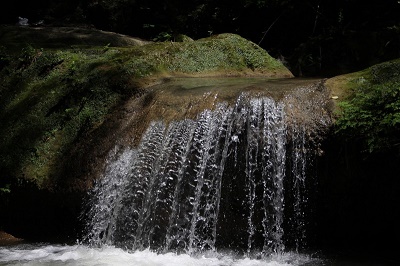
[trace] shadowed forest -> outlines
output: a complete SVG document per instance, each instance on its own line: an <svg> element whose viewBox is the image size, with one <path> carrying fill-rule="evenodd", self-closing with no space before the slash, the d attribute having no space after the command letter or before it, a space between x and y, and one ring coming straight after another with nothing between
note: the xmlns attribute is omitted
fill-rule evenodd
<svg viewBox="0 0 400 266"><path fill-rule="evenodd" d="M239 34L264 48L270 55L283 61L295 76L331 76L356 71L378 63L400 57L400 3L396 0L365 1L355 0L289 0L285 1L269 0L197 0L193 1L129 0L75 0L69 1L51 0L28 1L24 0L8 2L8 8L1 8L0 24L18 24L18 17L27 18L29 25L52 26L75 26L94 27L98 29L117 32L145 39L158 41L175 40L182 34L196 39L227 32Z"/></svg>

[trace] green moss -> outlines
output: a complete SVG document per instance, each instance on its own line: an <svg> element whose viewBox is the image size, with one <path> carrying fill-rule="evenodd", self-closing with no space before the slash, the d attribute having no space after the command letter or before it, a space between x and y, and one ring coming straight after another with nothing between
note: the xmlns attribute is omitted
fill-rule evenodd
<svg viewBox="0 0 400 266"><path fill-rule="evenodd" d="M117 89L121 85L104 75L101 66L107 58L107 53L100 56L89 55L82 52L66 51L37 51L37 56L21 66L18 62L1 72L8 72L9 75L2 75L3 86L1 92L1 116L2 126L0 130L1 141L0 148L0 155L2 172L11 175L23 176L36 180L40 185L51 176L58 174L56 165L79 137L100 124L105 119L105 115L119 102L123 95ZM113 68L110 72L117 71Z"/></svg>
<svg viewBox="0 0 400 266"><path fill-rule="evenodd" d="M0 70L1 85L0 90L0 174L6 176L23 177L35 181L40 187L56 181L62 175L60 166L76 144L88 137L96 137L90 134L101 126L114 109L123 104L127 99L143 91L140 85L144 79L175 75L234 75L249 74L269 76L291 76L290 72L280 63L272 58L258 46L236 35L230 34L221 35L196 41L175 43L169 42L153 43L142 46L122 47L97 47L74 49L37 49L27 45L21 53L13 57L1 50L3 66Z"/></svg>
<svg viewBox="0 0 400 266"><path fill-rule="evenodd" d="M250 73L268 76L291 77L292 75L280 62L269 56L267 52L259 47L255 44L244 39L237 35L231 34L223 34L218 36L198 40L193 42L178 42L180 43L168 42L154 43L139 47L135 47L127 49L119 49L120 53L116 56L114 60L124 61L124 69L127 74L137 78L141 78L156 74L180 75L178 74L195 75L200 73L203 75L216 75L231 72L237 75L241 73Z"/></svg>
<svg viewBox="0 0 400 266"><path fill-rule="evenodd" d="M336 124L338 134L342 134L348 138L362 141L369 152L375 152L400 146L400 60L395 60L370 67L370 68L353 76L347 83L348 96L338 104L340 108L338 112L338 117Z"/></svg>

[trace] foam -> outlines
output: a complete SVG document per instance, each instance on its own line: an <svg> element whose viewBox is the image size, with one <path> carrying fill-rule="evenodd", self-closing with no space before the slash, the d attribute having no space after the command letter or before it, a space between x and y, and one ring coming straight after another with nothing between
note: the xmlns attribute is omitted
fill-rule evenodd
<svg viewBox="0 0 400 266"><path fill-rule="evenodd" d="M285 253L281 255L276 255L266 259L252 259L247 257L237 258L233 255L227 255L215 252L211 253L194 256L186 254L178 255L174 253L158 254L148 250L141 251L129 252L114 247L92 248L82 245L65 246L59 245L20 245L11 247L0 247L0 264L6 263L6 265L71 265L94 266L123 265L146 266L175 266L179 265L186 266L279 266L302 265L311 261L312 259L305 255L294 253Z"/></svg>

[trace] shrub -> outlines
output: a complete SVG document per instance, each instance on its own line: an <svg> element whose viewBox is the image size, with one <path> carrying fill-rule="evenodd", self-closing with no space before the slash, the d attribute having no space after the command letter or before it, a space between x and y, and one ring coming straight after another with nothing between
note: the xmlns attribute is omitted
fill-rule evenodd
<svg viewBox="0 0 400 266"><path fill-rule="evenodd" d="M339 118L336 123L338 133L343 134L347 137L362 140L366 148L370 152L379 151L400 146L400 60L396 60L371 67L369 70L369 75L365 77L364 82L358 82L353 88L350 97L339 104L340 109Z"/></svg>

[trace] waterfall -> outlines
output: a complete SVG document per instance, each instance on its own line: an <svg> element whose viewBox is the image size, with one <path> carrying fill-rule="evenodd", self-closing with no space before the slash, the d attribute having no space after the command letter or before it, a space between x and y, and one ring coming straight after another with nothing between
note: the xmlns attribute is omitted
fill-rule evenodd
<svg viewBox="0 0 400 266"><path fill-rule="evenodd" d="M86 241L95 246L112 245L131 250L151 249L160 252L176 251L192 254L204 251L220 249L240 250L245 253L260 252L265 255L282 253L288 245L297 249L302 247L306 239L307 175L309 162L317 151L306 123L294 118L291 98L279 101L263 96L256 97L241 93L234 104L219 103L211 110L205 110L198 114L197 118L166 122L152 121L143 135L138 147L118 146L110 153L105 171L92 190L88 204Z"/></svg>

